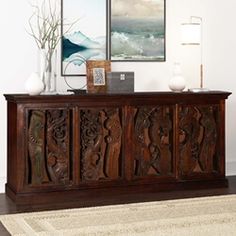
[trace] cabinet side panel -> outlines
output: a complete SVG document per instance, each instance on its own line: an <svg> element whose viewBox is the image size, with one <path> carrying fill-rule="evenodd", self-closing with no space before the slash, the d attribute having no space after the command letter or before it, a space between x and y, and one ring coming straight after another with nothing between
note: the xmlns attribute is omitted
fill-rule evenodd
<svg viewBox="0 0 236 236"><path fill-rule="evenodd" d="M12 190L16 192L17 186L17 106L15 103L9 102L7 104L7 128L8 132L7 137L7 183Z"/></svg>
<svg viewBox="0 0 236 236"><path fill-rule="evenodd" d="M220 162L219 160L220 167L219 165L220 174L221 172L222 176L225 176L225 114L226 116L225 109L225 100L221 100L220 103L220 111L218 123L219 136L220 138L218 140L219 152Z"/></svg>

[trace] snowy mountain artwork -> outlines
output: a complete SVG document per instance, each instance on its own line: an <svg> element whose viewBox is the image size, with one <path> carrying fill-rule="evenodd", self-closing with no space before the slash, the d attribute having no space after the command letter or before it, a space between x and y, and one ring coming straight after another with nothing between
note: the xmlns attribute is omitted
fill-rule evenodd
<svg viewBox="0 0 236 236"><path fill-rule="evenodd" d="M62 17L63 21L62 34L62 75L67 76L86 75L86 60L103 60L107 59L107 0L62 0ZM72 22L77 22L71 27L70 28Z"/></svg>

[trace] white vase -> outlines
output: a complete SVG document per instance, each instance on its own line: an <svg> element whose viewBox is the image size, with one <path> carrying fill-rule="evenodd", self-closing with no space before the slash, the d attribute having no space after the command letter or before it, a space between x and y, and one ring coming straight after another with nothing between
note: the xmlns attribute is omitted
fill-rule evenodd
<svg viewBox="0 0 236 236"><path fill-rule="evenodd" d="M25 89L29 94L30 95L39 95L44 89L44 85L40 77L37 73L32 73L28 78L25 83Z"/></svg>
<svg viewBox="0 0 236 236"><path fill-rule="evenodd" d="M180 64L178 63L176 63L174 64L173 75L169 82L169 87L172 91L176 92L180 92L183 91L186 85L186 83L181 71Z"/></svg>
<svg viewBox="0 0 236 236"><path fill-rule="evenodd" d="M56 91L56 87L57 69L57 51L55 50L49 51L45 49L40 49L39 54L39 60L40 66L39 64L40 73L40 77L44 84L44 89L43 93L45 94L49 94L57 92Z"/></svg>

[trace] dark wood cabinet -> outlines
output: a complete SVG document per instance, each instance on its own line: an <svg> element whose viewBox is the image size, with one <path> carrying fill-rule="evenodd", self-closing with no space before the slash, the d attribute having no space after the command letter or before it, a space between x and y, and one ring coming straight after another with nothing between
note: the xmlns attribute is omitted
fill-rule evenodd
<svg viewBox="0 0 236 236"><path fill-rule="evenodd" d="M89 197L94 194L122 194L141 191L156 191L217 186L227 186L225 175L225 101L231 93L225 92L212 91L203 93L193 93L189 92L177 93L167 92L120 94L53 95L31 96L20 94L5 94L8 106L8 149L6 194L18 203L44 203L49 201L78 199L82 196Z"/></svg>

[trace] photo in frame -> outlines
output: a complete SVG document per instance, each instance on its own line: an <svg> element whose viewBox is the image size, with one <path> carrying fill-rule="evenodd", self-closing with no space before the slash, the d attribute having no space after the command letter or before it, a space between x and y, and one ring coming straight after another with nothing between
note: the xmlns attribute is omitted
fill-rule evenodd
<svg viewBox="0 0 236 236"><path fill-rule="evenodd" d="M106 60L108 56L107 51L108 44L107 27L107 12L108 0L61 0L62 8L61 12L62 16L62 45L61 68L61 72L62 76L82 76L86 75L86 60Z"/></svg>
<svg viewBox="0 0 236 236"><path fill-rule="evenodd" d="M90 60L86 61L87 83L87 92L90 93L103 93L107 92L107 73L111 71L111 65L110 61L106 60Z"/></svg>
<svg viewBox="0 0 236 236"><path fill-rule="evenodd" d="M110 29L110 39L109 44L110 52L109 59L113 61L165 61L165 0L110 0L110 15L109 13L110 23L109 25Z"/></svg>

